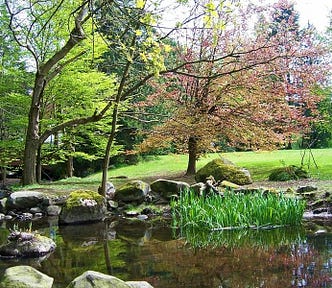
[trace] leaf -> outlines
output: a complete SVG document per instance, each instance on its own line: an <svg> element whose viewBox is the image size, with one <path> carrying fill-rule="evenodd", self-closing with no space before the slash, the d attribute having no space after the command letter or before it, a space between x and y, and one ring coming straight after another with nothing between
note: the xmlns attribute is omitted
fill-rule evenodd
<svg viewBox="0 0 332 288"><path fill-rule="evenodd" d="M143 0L136 0L136 8L141 9L143 9L145 5L145 2L147 1Z"/></svg>

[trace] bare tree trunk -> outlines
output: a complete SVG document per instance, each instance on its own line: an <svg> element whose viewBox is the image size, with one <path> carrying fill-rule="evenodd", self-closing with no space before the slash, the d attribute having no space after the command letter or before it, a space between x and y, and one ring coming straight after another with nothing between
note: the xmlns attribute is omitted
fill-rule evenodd
<svg viewBox="0 0 332 288"><path fill-rule="evenodd" d="M45 77L38 72L36 76L32 98L29 115L28 127L26 136L24 156L23 163L23 185L27 185L35 183L37 179L36 176L36 171L37 157L39 146L39 130L40 112L40 108L41 100L45 85L46 84Z"/></svg>
<svg viewBox="0 0 332 288"><path fill-rule="evenodd" d="M40 183L41 181L42 175L42 171L41 154L41 146L40 144L38 150L37 154L36 171L37 183Z"/></svg>
<svg viewBox="0 0 332 288"><path fill-rule="evenodd" d="M67 176L69 177L73 177L74 175L74 158L72 154L71 153L68 157L67 162ZM69 150L74 153L75 151L75 147L71 142L69 145Z"/></svg>
<svg viewBox="0 0 332 288"><path fill-rule="evenodd" d="M3 187L6 183L7 171L6 167L1 167L0 169L1 173L2 183Z"/></svg>
<svg viewBox="0 0 332 288"><path fill-rule="evenodd" d="M99 193L104 196L106 195L106 186L108 178L108 171L110 156L111 149L113 145L114 140L116 131L117 118L118 114L118 103L116 103L113 109L112 119L111 132L109 136L109 137L106 149L103 163L102 176L102 181Z"/></svg>
<svg viewBox="0 0 332 288"><path fill-rule="evenodd" d="M186 175L195 175L196 171L197 152L197 140L195 136L190 136L188 142L188 156L189 154L188 164L187 168Z"/></svg>

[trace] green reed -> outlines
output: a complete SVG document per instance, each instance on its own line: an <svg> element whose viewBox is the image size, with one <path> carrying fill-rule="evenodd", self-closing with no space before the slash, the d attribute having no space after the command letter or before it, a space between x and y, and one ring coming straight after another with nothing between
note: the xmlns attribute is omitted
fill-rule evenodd
<svg viewBox="0 0 332 288"><path fill-rule="evenodd" d="M225 193L223 197L219 195L215 194L204 197L198 196L191 190L182 192L178 200L171 203L173 218L173 224L181 228L187 228L212 231L246 228L273 228L273 227L297 225L301 223L305 207L305 202L299 199L287 197L283 194L267 193L243 194L237 194L230 191Z"/></svg>

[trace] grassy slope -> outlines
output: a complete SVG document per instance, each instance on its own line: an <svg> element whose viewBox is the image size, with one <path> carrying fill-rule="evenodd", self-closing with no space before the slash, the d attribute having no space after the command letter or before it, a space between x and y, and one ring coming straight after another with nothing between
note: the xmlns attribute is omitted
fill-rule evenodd
<svg viewBox="0 0 332 288"><path fill-rule="evenodd" d="M248 169L251 173L254 180L266 180L270 172L273 168L291 165L295 165L300 166L302 157L304 154L304 150L280 150L282 151L260 152L241 152L209 154L198 161L197 167L198 169L214 158L223 157L228 159L237 165ZM166 155L157 157L153 160L141 162L137 165L118 168L110 170L110 177L124 175L130 178L142 178L158 175L167 175L184 172L187 164L187 155ZM304 163L305 167L309 170L312 177L324 180L328 180L332 179L332 154L332 149L319 149L311 151L312 155L307 151L305 152ZM98 173L89 177L91 179L100 177ZM318 164L318 168L315 167L314 162Z"/></svg>
<svg viewBox="0 0 332 288"><path fill-rule="evenodd" d="M280 167L284 165L300 165L302 156L305 151L297 150L281 150L283 151L259 152L241 152L214 154L210 154L200 159L197 164L198 169L211 160L218 157L224 157L230 160L237 165L249 169L254 181L266 180L270 172L273 168ZM173 154L169 155L154 157L148 161L143 161L136 165L109 169L109 176L111 180L116 186L121 184L129 179L142 179L148 181L157 178L181 178L186 170L187 160L187 155L176 155ZM312 150L313 157L319 168L316 168L312 157L309 157L309 152L307 151L304 158L304 164L308 167L312 177L323 180L332 180L332 149L321 149L317 150ZM55 182L47 185L51 189L69 190L82 188L86 188L96 190L100 184L101 178L101 173L97 173L82 179L78 178L70 178ZM112 179L119 176L126 176L128 179ZM188 182L192 182L193 178L187 178ZM31 188L38 188L36 186ZM45 185L41 185L45 188Z"/></svg>

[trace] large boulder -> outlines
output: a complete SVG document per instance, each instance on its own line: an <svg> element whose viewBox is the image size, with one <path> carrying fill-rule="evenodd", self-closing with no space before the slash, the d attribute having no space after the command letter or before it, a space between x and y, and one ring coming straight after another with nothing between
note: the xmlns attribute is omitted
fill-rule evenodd
<svg viewBox="0 0 332 288"><path fill-rule="evenodd" d="M11 267L6 269L0 285L1 288L51 288L53 284L54 279L40 272L32 267L23 265L21 266L17 266Z"/></svg>
<svg viewBox="0 0 332 288"><path fill-rule="evenodd" d="M44 194L40 192L36 191L18 191L13 193L8 197L7 204L6 202L7 209L28 210L33 207L43 207L49 205L49 198Z"/></svg>
<svg viewBox="0 0 332 288"><path fill-rule="evenodd" d="M62 208L59 217L59 224L76 224L92 222L96 222L102 220L105 216L107 209L105 198L96 192L92 191L84 190L78 190L70 193L65 205Z"/></svg>
<svg viewBox="0 0 332 288"><path fill-rule="evenodd" d="M150 190L150 188L149 184L144 182L140 180L135 180L125 184L116 190L114 194L114 200L116 201L128 203L133 202L142 203L145 199L147 195Z"/></svg>
<svg viewBox="0 0 332 288"><path fill-rule="evenodd" d="M68 288L91 288L95 287L102 288L106 288L110 287L115 288L129 288L133 287L131 286L124 281L113 276L94 271L87 271L73 280L67 287Z"/></svg>
<svg viewBox="0 0 332 288"><path fill-rule="evenodd" d="M243 168L238 167L234 165L226 164L224 160L220 159L214 159L208 163L203 167L197 171L195 178L197 182L205 182L208 177L213 176L214 179L219 182L226 180L236 184L241 185L251 184L252 182L249 171Z"/></svg>
<svg viewBox="0 0 332 288"><path fill-rule="evenodd" d="M163 179L158 179L150 184L151 190L156 193L160 195L162 197L166 199L170 199L171 197L175 195L179 195L181 191L188 190L189 190L190 186L188 183L180 181L169 180Z"/></svg>
<svg viewBox="0 0 332 288"><path fill-rule="evenodd" d="M45 236L34 233L14 231L9 234L8 238L8 242L0 247L0 257L8 258L25 257L40 257L52 252L55 250L56 246L55 242L51 239Z"/></svg>

